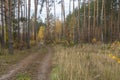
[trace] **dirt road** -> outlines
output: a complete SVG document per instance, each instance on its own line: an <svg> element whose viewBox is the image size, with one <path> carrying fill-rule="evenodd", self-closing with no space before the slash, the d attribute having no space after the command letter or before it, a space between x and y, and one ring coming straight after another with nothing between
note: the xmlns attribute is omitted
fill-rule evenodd
<svg viewBox="0 0 120 80"><path fill-rule="evenodd" d="M43 50L40 50L35 53L30 55L24 59L23 60L22 59L20 63L13 65L13 66L10 71L7 71L9 72L5 74L0 77L0 80L16 80L16 75L22 73L26 73L30 74L31 79L34 80L50 80L50 75L49 77L51 70L51 62L52 52L51 48L47 48L49 47L46 48L47 52L41 51Z"/></svg>

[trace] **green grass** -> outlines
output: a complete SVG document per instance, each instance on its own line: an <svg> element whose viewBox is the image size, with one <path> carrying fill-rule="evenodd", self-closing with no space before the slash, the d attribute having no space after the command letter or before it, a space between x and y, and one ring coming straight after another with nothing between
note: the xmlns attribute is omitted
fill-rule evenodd
<svg viewBox="0 0 120 80"><path fill-rule="evenodd" d="M59 67L57 66L55 66L52 71L51 74L51 80L57 80L59 76L58 73L59 75L58 70L59 72Z"/></svg>
<svg viewBox="0 0 120 80"><path fill-rule="evenodd" d="M16 75L16 80L32 80L32 78L26 73L20 73Z"/></svg>

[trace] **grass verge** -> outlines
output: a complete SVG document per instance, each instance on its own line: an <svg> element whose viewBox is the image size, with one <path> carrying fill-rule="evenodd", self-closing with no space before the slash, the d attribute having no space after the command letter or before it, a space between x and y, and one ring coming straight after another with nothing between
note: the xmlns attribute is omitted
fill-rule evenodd
<svg viewBox="0 0 120 80"><path fill-rule="evenodd" d="M97 45L85 44L83 45L78 45L73 47L69 47L55 46L54 48L55 52L53 60L53 63L54 67L51 74L51 80L119 80L120 78L119 73L120 75L120 64L115 60L109 57L109 52L110 52L115 55L119 54L118 51L114 51L110 48L108 49L109 46L105 44L103 45Z"/></svg>
<svg viewBox="0 0 120 80"><path fill-rule="evenodd" d="M21 73L16 76L16 80L32 80L30 76L29 75L24 73L25 74Z"/></svg>

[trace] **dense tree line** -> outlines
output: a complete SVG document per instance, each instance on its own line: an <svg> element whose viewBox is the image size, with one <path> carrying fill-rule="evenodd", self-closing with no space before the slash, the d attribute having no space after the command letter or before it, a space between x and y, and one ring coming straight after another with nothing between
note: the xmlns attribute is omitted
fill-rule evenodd
<svg viewBox="0 0 120 80"><path fill-rule="evenodd" d="M42 12L42 8L46 6L46 15L45 24L43 23L39 23L45 26L44 35L44 41L47 42L64 42L68 44L72 43L87 42L91 42L95 40L103 42L112 42L116 40L120 40L120 0L69 0L68 8L70 13L66 16L65 4L65 0L57 0L59 1L53 0L34 0L34 14L32 17L31 12L31 2L32 0L1 0L0 3L1 17L1 23L0 32L1 30L0 36L1 46L4 50L4 48L8 48L9 49L9 53L12 54L13 52L13 48L17 47L15 46L21 47L25 46L30 49L30 44L31 40L37 41L37 32L42 33L38 31L38 21L37 12L40 11L40 13ZM56 5L60 5L61 7L61 20L58 19L56 15ZM38 9L38 3L42 7L39 11ZM75 7L75 6L75 2L77 2L79 6ZM52 10L53 8L54 12L53 14Z"/></svg>
<svg viewBox="0 0 120 80"><path fill-rule="evenodd" d="M89 42L93 42L91 41L96 40L100 42L106 42L104 43L110 42L117 41L115 40L120 40L120 5L120 0L69 0L69 13L66 17L65 14L65 5L64 0L59 0L61 1L56 2L56 4L61 4L61 20L56 19L56 16L55 19L54 32L55 32L52 36L55 38L51 40L54 41L56 41L57 40L69 43ZM79 3L78 4L78 5L75 9L75 2ZM48 33L47 37L51 37ZM45 7L50 8L49 6L47 7L47 6ZM49 17L47 18L48 20L49 18ZM47 26L50 27L49 25ZM58 27L60 28L55 28ZM49 1L51 0L47 0ZM48 21L49 24L49 20ZM53 1L54 3L54 0ZM55 9L54 10L55 12ZM48 14L49 16L49 13ZM58 30L59 29L61 30Z"/></svg>
<svg viewBox="0 0 120 80"><path fill-rule="evenodd" d="M112 42L118 40L120 40L120 19L119 21L120 15L120 0L87 0L79 0L77 1L73 0L69 0L69 15L65 16L65 11L64 6L65 8L64 1L62 0L61 1L57 3L59 4L61 3L61 36L59 37L60 39L65 41L66 39L69 42L75 43L82 42L92 42L93 39L97 39L95 40L107 43L105 42ZM75 8L75 2L79 3L78 4L77 8ZM58 27L56 26L60 27L59 24L55 26ZM71 9L73 9L73 12L71 12ZM56 23L58 23L58 20L56 20ZM72 4L73 8L71 6Z"/></svg>
<svg viewBox="0 0 120 80"><path fill-rule="evenodd" d="M80 6L79 7L75 9L73 13L68 15L67 18L66 24L70 26L71 27L73 26L77 29L79 30L78 31L78 33L74 34L70 33L74 36L79 35L79 40L87 42L91 42L93 38L95 38L100 41L107 42L111 42L116 40L120 40L120 24L119 20L120 16L120 1L118 0L87 0L89 1L84 0L83 2L80 2ZM73 18L72 18L73 16L77 19L74 20L77 22L78 26L78 28L77 27L76 23L74 22L72 26L71 25L72 23ZM76 15L75 17L74 15L75 13ZM77 36L76 39L74 40L77 40ZM79 1L81 0L77 0ZM69 21L72 21L72 22L71 22Z"/></svg>
<svg viewBox="0 0 120 80"><path fill-rule="evenodd" d="M39 0L34 0L34 6L35 4L34 9L35 7L34 16L34 20L32 20L31 13L31 0L5 0L1 0L0 3L0 13L1 17L0 15L1 20L0 29L0 42L2 50L6 48L8 48L9 53L12 54L13 54L13 49L16 48L23 48L23 46L26 46L26 48L30 48L30 42L32 39L32 33L34 36L33 35L35 43L36 41L36 37L37 37L36 35L38 31L37 29L38 29L40 25L44 25L43 23L39 22L38 22L37 18L38 6L38 2L40 2L43 0L39 1L41 0L37 1ZM32 26L30 25L35 24ZM30 30L33 29L32 31Z"/></svg>

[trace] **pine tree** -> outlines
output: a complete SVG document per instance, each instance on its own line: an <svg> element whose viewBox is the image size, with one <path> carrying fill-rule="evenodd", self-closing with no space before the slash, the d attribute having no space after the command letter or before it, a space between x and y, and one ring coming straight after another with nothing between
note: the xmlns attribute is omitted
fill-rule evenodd
<svg viewBox="0 0 120 80"><path fill-rule="evenodd" d="M27 40L27 47L30 48L30 14L31 4L31 0L28 0L28 27Z"/></svg>
<svg viewBox="0 0 120 80"><path fill-rule="evenodd" d="M38 23L36 23L37 17L38 5L38 0L34 0L35 10L35 14L34 27L34 40L36 40L36 35L37 33L36 34L37 26L36 24Z"/></svg>

